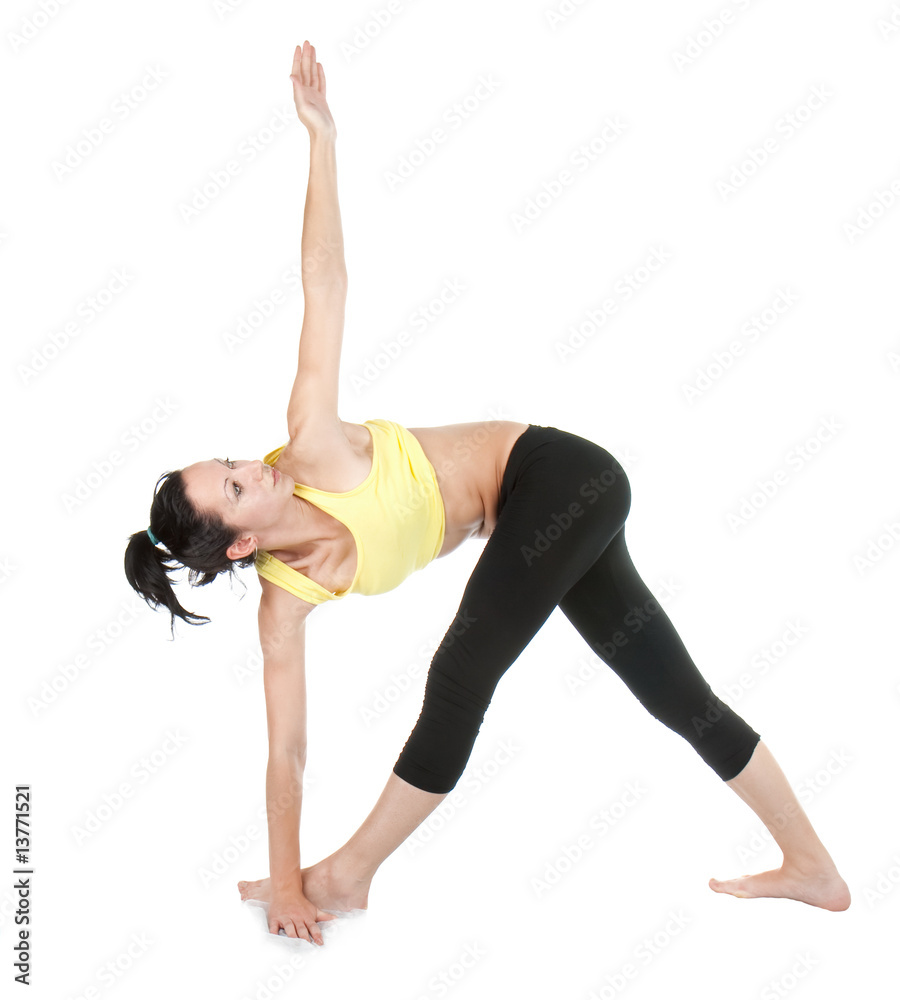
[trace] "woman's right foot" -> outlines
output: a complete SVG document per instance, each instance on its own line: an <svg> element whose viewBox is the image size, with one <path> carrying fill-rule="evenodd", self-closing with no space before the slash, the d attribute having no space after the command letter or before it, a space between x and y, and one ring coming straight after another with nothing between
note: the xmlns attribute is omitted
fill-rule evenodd
<svg viewBox="0 0 900 1000"><path fill-rule="evenodd" d="M370 878L359 878L352 875L344 868L338 856L333 855L308 868L301 869L303 893L309 900L321 909L331 912L358 909L367 909Z"/></svg>

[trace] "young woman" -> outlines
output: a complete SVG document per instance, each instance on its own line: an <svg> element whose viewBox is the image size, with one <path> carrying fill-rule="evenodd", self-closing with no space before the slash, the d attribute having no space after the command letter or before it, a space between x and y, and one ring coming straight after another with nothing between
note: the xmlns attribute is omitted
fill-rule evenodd
<svg viewBox="0 0 900 1000"><path fill-rule="evenodd" d="M297 113L310 134L310 170L302 238L305 307L296 377L287 409L288 442L259 461L212 458L159 477L147 529L131 535L124 560L128 581L149 603L193 624L208 619L185 611L174 595L167 571L185 565L192 585L253 564L260 576L259 636L263 651L269 749L266 777L270 873L268 879L238 883L242 899L268 900L268 930L323 943L319 924L340 911L366 907L370 882L379 866L452 791L465 767L497 682L557 606L652 714L691 744L703 760L757 813L785 855L780 868L727 881L709 880L711 889L741 897L787 897L833 911L849 907L849 891L776 761L753 728L716 697L632 563L623 536L632 490L621 464L600 445L558 428L503 420L411 429L385 419L346 423L337 416L339 365L347 287L336 179L336 128L326 101L325 75L308 41L295 50L291 77ZM487 539L450 625L430 665L420 715L371 814L343 847L313 867L300 868L299 827L306 744L305 619L323 600L384 592L469 538Z"/></svg>

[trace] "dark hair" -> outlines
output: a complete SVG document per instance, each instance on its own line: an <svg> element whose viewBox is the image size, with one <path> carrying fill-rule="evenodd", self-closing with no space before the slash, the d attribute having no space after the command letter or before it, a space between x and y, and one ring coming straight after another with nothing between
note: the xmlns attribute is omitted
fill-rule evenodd
<svg viewBox="0 0 900 1000"><path fill-rule="evenodd" d="M233 575L236 566L246 568L255 564L256 552L238 560L231 560L226 553L228 547L240 537L240 530L228 526L216 513L197 510L188 498L181 469L164 473L157 481L149 517L149 527L166 551L153 544L145 528L129 537L124 558L125 575L133 589L153 608L164 606L170 611L173 640L175 616L191 624L205 624L210 620L207 616L194 614L185 610L177 600L168 573L180 565L188 569L188 581L191 586L206 586L224 572Z"/></svg>

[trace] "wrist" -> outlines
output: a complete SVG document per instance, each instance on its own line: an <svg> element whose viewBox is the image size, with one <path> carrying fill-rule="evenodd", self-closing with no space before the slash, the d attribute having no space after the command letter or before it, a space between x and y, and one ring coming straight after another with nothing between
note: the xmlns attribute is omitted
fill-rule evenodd
<svg viewBox="0 0 900 1000"><path fill-rule="evenodd" d="M302 878L300 869L298 868L270 874L270 882L273 892L277 894L287 892L302 892Z"/></svg>
<svg viewBox="0 0 900 1000"><path fill-rule="evenodd" d="M310 132L310 140L311 144L324 145L331 145L335 143L337 135L337 131L335 127L328 128L322 127Z"/></svg>

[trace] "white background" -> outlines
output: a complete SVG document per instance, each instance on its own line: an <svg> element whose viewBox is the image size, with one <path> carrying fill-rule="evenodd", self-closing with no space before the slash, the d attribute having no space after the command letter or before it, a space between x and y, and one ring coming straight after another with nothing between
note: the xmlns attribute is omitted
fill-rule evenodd
<svg viewBox="0 0 900 1000"><path fill-rule="evenodd" d="M896 437L900 359L897 295L900 153L896 130L900 5L886 3L579 3L549 3L403 2L377 22L382 3L122 3L17 1L4 7L2 268L5 341L2 602L8 647L3 678L1 977L12 984L13 785L33 785L33 993L42 997L270 996L513 997L835 997L878 993L896 935L900 874L896 779L900 698L895 631L900 535ZM268 874L263 807L266 733L256 628L257 576L178 593L212 624L176 629L134 597L121 568L126 537L145 526L157 476L212 455L259 457L281 443L304 301L283 278L299 257L309 141L290 100L292 49L307 38L317 46L338 131L338 175L349 281L340 416L424 426L500 417L560 427L599 442L624 461L633 489L628 549L713 688L764 736L852 891L852 907L838 914L788 900L741 900L709 891L707 881L776 867L782 858L756 817L680 738L649 716L557 610L500 683L461 785L463 803L446 819L431 818L375 875L367 911L326 924L324 948L267 934L263 910L240 902L235 882ZM300 841L305 864L340 847L372 807L419 712L426 669L484 543L471 541L386 595L327 603L308 625L310 752ZM600 810L613 808L618 822L574 864L559 863ZM608 297L618 309L564 359L556 348ZM465 289L422 330L410 321L452 278ZM277 289L284 300L237 344L225 340ZM406 329L413 338L388 365L380 353ZM361 712L380 696L394 700L367 726ZM446 138L428 156L415 151L436 127ZM644 790L636 806L616 809L630 782ZM534 887L552 865L567 869L546 892ZM231 159L239 168L225 188L213 179ZM638 270L654 249L668 259L653 272ZM567 168L571 179L551 198L545 188ZM600 138L607 118L623 126L613 142ZM770 310L781 292L794 301L781 315ZM466 119L445 117L456 102L467 104ZM104 807L124 781L132 795ZM207 205L185 212L206 184ZM139 762L157 753L149 779Z"/></svg>

